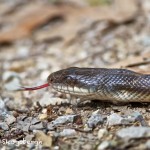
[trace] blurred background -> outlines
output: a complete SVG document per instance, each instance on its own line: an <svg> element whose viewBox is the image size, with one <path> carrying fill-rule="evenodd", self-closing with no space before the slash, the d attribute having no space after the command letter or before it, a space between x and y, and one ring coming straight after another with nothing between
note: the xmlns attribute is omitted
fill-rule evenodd
<svg viewBox="0 0 150 150"><path fill-rule="evenodd" d="M10 0L0 0L0 60L1 78L4 84L11 76L11 79L19 74L20 81L26 84L38 84L38 82L44 82L49 74L54 71L71 66L88 67L116 67L114 68L126 67L138 63L146 64L149 60L150 52L149 45L150 47L150 4L149 0L68 0ZM149 71L148 65L133 68L139 71L145 72ZM11 87L5 87L6 89L13 88Z"/></svg>

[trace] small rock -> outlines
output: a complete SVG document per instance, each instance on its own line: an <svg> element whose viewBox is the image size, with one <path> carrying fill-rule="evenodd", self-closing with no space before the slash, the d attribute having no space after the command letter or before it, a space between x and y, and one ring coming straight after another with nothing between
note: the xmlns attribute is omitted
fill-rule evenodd
<svg viewBox="0 0 150 150"><path fill-rule="evenodd" d="M86 123L84 126L84 131L88 132L92 131L92 127L91 129Z"/></svg>
<svg viewBox="0 0 150 150"><path fill-rule="evenodd" d="M26 122L20 120L20 121L17 122L17 128L21 129L26 132L28 132L29 131L30 123L26 123Z"/></svg>
<svg viewBox="0 0 150 150"><path fill-rule="evenodd" d="M47 119L48 115L47 117L47 114L39 114L38 118L41 120Z"/></svg>
<svg viewBox="0 0 150 150"><path fill-rule="evenodd" d="M67 108L65 113L68 114L73 114L73 110L69 108Z"/></svg>
<svg viewBox="0 0 150 150"><path fill-rule="evenodd" d="M60 149L59 146L54 146L53 149L55 150L59 150Z"/></svg>
<svg viewBox="0 0 150 150"><path fill-rule="evenodd" d="M54 130L55 128L53 124L49 123L47 125L47 129L50 130Z"/></svg>
<svg viewBox="0 0 150 150"><path fill-rule="evenodd" d="M41 143L38 143L42 145L42 146L51 148L52 146L52 137L50 135L46 135L43 131L36 131L35 136L35 140Z"/></svg>
<svg viewBox="0 0 150 150"><path fill-rule="evenodd" d="M2 111L6 109L4 101L0 98L0 111Z"/></svg>
<svg viewBox="0 0 150 150"><path fill-rule="evenodd" d="M111 114L111 115L107 117L107 125L111 126L116 125L120 125L124 124L125 125L135 122L135 118L134 117L126 118L128 117L123 117L117 114L118 113L115 113Z"/></svg>
<svg viewBox="0 0 150 150"><path fill-rule="evenodd" d="M45 81L49 75L51 73L47 70L46 70L41 73L40 78L42 81Z"/></svg>
<svg viewBox="0 0 150 150"><path fill-rule="evenodd" d="M111 144L107 141L103 141L98 147L97 150L106 150L110 145Z"/></svg>
<svg viewBox="0 0 150 150"><path fill-rule="evenodd" d="M132 114L130 115L135 118L135 120L140 122L142 126L148 126L147 122L146 122L141 113L137 112L135 112Z"/></svg>
<svg viewBox="0 0 150 150"><path fill-rule="evenodd" d="M47 114L47 109L43 109L42 112L43 114Z"/></svg>
<svg viewBox="0 0 150 150"><path fill-rule="evenodd" d="M6 73L5 71L2 77L3 80L5 84L4 85L5 89L8 90L16 90L21 86L20 81L19 75L15 72L7 71Z"/></svg>
<svg viewBox="0 0 150 150"><path fill-rule="evenodd" d="M90 128L94 128L95 127L99 124L103 123L104 122L104 118L99 114L96 113L92 114L92 116L88 119L87 123Z"/></svg>
<svg viewBox="0 0 150 150"><path fill-rule="evenodd" d="M27 121L29 119L30 121L31 118L31 120L30 124L31 122L32 125L37 124L41 122L38 118L32 118L32 120L31 117L29 117L25 120Z"/></svg>
<svg viewBox="0 0 150 150"><path fill-rule="evenodd" d="M0 128L4 130L9 130L9 126L4 122L3 122L1 123L0 124Z"/></svg>
<svg viewBox="0 0 150 150"><path fill-rule="evenodd" d="M4 101L0 98L0 120L4 120L8 114L7 109L6 109Z"/></svg>
<svg viewBox="0 0 150 150"><path fill-rule="evenodd" d="M98 132L98 139L102 139L104 135L107 135L108 134L108 130L104 129L100 129Z"/></svg>
<svg viewBox="0 0 150 150"><path fill-rule="evenodd" d="M115 134L119 137L122 138L126 138L130 139L135 138L143 138L150 137L150 127L127 127L129 128L125 128L120 130Z"/></svg>
<svg viewBox="0 0 150 150"><path fill-rule="evenodd" d="M146 147L146 149L150 149L150 140L148 140L145 145Z"/></svg>
<svg viewBox="0 0 150 150"><path fill-rule="evenodd" d="M61 104L66 102L66 103L70 102L66 99L57 98L55 97L56 98L52 97L52 95L48 92L46 92L42 98L41 98L39 102L42 107L49 106L47 105L52 105Z"/></svg>
<svg viewBox="0 0 150 150"><path fill-rule="evenodd" d="M39 130L44 129L43 123L41 122L37 124L30 125L29 129L32 131L35 130Z"/></svg>
<svg viewBox="0 0 150 150"><path fill-rule="evenodd" d="M82 147L82 149L86 150L92 150L93 149L91 144L89 143L85 144L83 144ZM80 147L77 149L81 149Z"/></svg>
<svg viewBox="0 0 150 150"><path fill-rule="evenodd" d="M59 136L72 136L77 134L75 130L73 129L64 129L63 131L59 133Z"/></svg>
<svg viewBox="0 0 150 150"><path fill-rule="evenodd" d="M28 134L25 136L25 140L28 141L32 141L32 140L34 137L34 135L32 134Z"/></svg>
<svg viewBox="0 0 150 150"><path fill-rule="evenodd" d="M99 108L98 110L97 110L93 112L92 111L92 115L99 114L100 112Z"/></svg>
<svg viewBox="0 0 150 150"><path fill-rule="evenodd" d="M150 36L146 35L144 36L142 36L141 39L141 43L145 46L150 46Z"/></svg>
<svg viewBox="0 0 150 150"><path fill-rule="evenodd" d="M63 124L68 123L73 123L77 121L77 120L82 118L81 117L80 115L64 115L66 116L61 116L56 119L57 120L52 121L52 124L55 125Z"/></svg>
<svg viewBox="0 0 150 150"><path fill-rule="evenodd" d="M16 120L16 118L15 117L11 115L7 115L6 119L5 120L8 125L9 125L15 122Z"/></svg>
<svg viewBox="0 0 150 150"><path fill-rule="evenodd" d="M31 130L39 130L44 128L43 124L40 120L36 118L28 117L27 118L23 116L21 117L17 117L17 128L21 129L21 130L29 132L27 131ZM25 119L22 119L23 118Z"/></svg>

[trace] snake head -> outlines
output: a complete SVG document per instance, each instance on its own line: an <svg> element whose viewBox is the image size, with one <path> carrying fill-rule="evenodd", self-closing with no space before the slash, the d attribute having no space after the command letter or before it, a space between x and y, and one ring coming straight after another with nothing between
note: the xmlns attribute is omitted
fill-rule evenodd
<svg viewBox="0 0 150 150"><path fill-rule="evenodd" d="M60 70L49 75L47 81L48 79L48 83L56 90L60 92L76 95L86 95L94 91L95 90L92 85L93 83L91 78L88 77L92 74L86 71L89 71L87 70L82 68L82 70L80 70L80 68L75 67L71 67L66 69Z"/></svg>

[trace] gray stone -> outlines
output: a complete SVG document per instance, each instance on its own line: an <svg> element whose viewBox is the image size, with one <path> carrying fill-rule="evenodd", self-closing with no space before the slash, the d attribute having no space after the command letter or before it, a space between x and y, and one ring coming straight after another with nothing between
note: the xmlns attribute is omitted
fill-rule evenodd
<svg viewBox="0 0 150 150"><path fill-rule="evenodd" d="M135 120L140 122L142 126L148 126L147 122L146 122L141 113L140 113L136 111L137 112L132 113L131 116L135 118Z"/></svg>
<svg viewBox="0 0 150 150"><path fill-rule="evenodd" d="M73 129L64 129L63 131L59 133L59 136L72 136L77 134L75 130Z"/></svg>
<svg viewBox="0 0 150 150"><path fill-rule="evenodd" d="M116 125L123 125L121 124L125 125L135 122L135 117L131 117L129 118L125 116L126 117L123 117L117 114L118 113L115 113L111 114L111 115L107 117L107 125L111 126Z"/></svg>
<svg viewBox="0 0 150 150"><path fill-rule="evenodd" d="M20 85L20 80L19 75L15 72L7 71L6 73L5 71L2 77L3 80L5 84L4 85L5 89L8 90L18 90L19 87L20 89L21 83Z"/></svg>
<svg viewBox="0 0 150 150"><path fill-rule="evenodd" d="M98 124L102 124L104 121L104 117L103 117L99 114L96 113L95 115L95 113L93 114L92 115L88 120L87 122L88 126L88 127L93 128L97 126Z"/></svg>
<svg viewBox="0 0 150 150"><path fill-rule="evenodd" d="M17 120L17 128L21 129L22 130L28 132L30 130L39 130L44 128L43 123L36 118L31 117L27 117L23 116L22 117L18 117Z"/></svg>
<svg viewBox="0 0 150 150"><path fill-rule="evenodd" d="M145 143L146 149L150 149L150 140L149 140Z"/></svg>
<svg viewBox="0 0 150 150"><path fill-rule="evenodd" d="M5 109L5 104L3 100L0 98L0 110L5 110L6 108Z"/></svg>
<svg viewBox="0 0 150 150"><path fill-rule="evenodd" d="M144 46L150 46L150 36L146 35L141 37L141 41Z"/></svg>
<svg viewBox="0 0 150 150"><path fill-rule="evenodd" d="M68 100L67 99L63 99L56 97L52 97L53 95L48 92L46 92L40 100L39 102L42 107L44 107L50 105L54 105L64 103L66 103L64 102L68 103Z"/></svg>
<svg viewBox="0 0 150 150"><path fill-rule="evenodd" d="M150 137L150 127L130 127L122 129L118 131L117 131L116 135L121 138L126 138L130 139L135 138L143 138Z"/></svg>
<svg viewBox="0 0 150 150"><path fill-rule="evenodd" d="M5 105L4 101L0 98L0 120L4 120L8 114L8 112L5 106Z"/></svg>
<svg viewBox="0 0 150 150"><path fill-rule="evenodd" d="M4 130L9 130L9 126L4 122L3 122L1 123L0 124L0 128Z"/></svg>
<svg viewBox="0 0 150 150"><path fill-rule="evenodd" d="M66 116L61 116L59 117L55 120L51 122L53 125L56 125L68 123L72 123L76 122L77 119L81 117L78 115L64 115Z"/></svg>
<svg viewBox="0 0 150 150"><path fill-rule="evenodd" d="M54 130L55 127L54 126L52 123L48 123L47 125L47 129L50 130Z"/></svg>
<svg viewBox="0 0 150 150"><path fill-rule="evenodd" d="M8 125L9 125L15 122L16 120L16 118L15 117L11 115L7 115L6 119L5 120Z"/></svg>
<svg viewBox="0 0 150 150"><path fill-rule="evenodd" d="M43 123L41 121L40 123L32 125L28 128L31 130L39 130L44 129Z"/></svg>

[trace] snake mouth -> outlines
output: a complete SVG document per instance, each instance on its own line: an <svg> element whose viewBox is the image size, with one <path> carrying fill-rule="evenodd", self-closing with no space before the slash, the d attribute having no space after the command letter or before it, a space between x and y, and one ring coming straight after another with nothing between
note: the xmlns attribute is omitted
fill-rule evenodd
<svg viewBox="0 0 150 150"><path fill-rule="evenodd" d="M80 96L85 95L89 95L93 93L95 91L91 88L87 89L89 88L83 88L79 87L81 88L74 86L75 87L61 85L59 84L55 84L51 86L53 87L51 88L53 88L59 92L62 92L67 94L76 95L82 95Z"/></svg>

